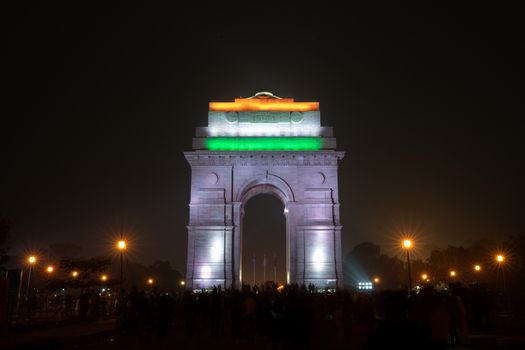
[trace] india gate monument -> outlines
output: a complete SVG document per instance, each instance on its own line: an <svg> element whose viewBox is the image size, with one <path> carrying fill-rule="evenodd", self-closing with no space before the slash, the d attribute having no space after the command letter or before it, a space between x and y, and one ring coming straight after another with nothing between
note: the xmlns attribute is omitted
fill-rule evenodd
<svg viewBox="0 0 525 350"><path fill-rule="evenodd" d="M331 127L321 126L319 102L297 102L290 98L280 98L268 92L261 92L247 98L238 98L231 102L209 102L208 127L197 127L191 151L184 154L191 167L191 198L189 206L188 247L186 278L186 287L192 289L208 288L215 285L224 288L239 288L247 279L242 270L243 228L244 207L250 198L259 194L271 194L283 202L286 222L286 283L311 284L321 288L341 288L343 283L338 188L338 162L344 157L344 152L336 151L336 141Z"/></svg>

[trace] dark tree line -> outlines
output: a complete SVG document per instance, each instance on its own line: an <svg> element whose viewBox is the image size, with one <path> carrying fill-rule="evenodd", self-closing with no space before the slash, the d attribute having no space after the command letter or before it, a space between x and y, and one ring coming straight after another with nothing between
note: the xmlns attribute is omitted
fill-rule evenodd
<svg viewBox="0 0 525 350"><path fill-rule="evenodd" d="M480 240L467 247L449 246L443 249L434 249L426 259L411 259L412 281L416 284L423 284L421 274L427 274L431 284L437 286L446 286L450 283L460 283L464 285L480 284L495 291L504 291L508 296L517 301L525 299L525 234L510 236L502 241ZM398 289L407 287L407 267L405 255L401 252L396 256L391 256L381 253L380 246L369 242L365 242L355 246L353 250L346 255L344 270L345 270L345 282L348 287L355 287L359 281L372 281L376 275L381 279L377 287L383 289ZM496 261L496 253L503 253L506 259L501 264ZM449 276L452 270L456 271L456 277ZM480 265L481 270L475 271L474 265Z"/></svg>
<svg viewBox="0 0 525 350"><path fill-rule="evenodd" d="M2 267L4 263L8 261L7 249L8 233L9 235L10 226L9 222L3 217L1 213L0 214L0 268Z"/></svg>

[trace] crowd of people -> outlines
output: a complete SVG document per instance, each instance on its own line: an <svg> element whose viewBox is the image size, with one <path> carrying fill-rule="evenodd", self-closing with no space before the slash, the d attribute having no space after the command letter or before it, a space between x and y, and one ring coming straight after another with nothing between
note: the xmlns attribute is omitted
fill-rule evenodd
<svg viewBox="0 0 525 350"><path fill-rule="evenodd" d="M224 290L219 286L200 291L180 290L172 292L161 292L155 286L144 291L134 287L127 291L85 289L77 298L62 298L60 309L67 310L67 317L79 317L83 322L105 318L116 318L116 328L121 334L144 335L164 337L173 332L189 343L194 339L225 339L244 342L262 341L294 347L353 345L374 348L395 347L441 349L453 344L469 345L469 333L473 330L477 332L493 329L497 322L497 312L508 310L508 306L498 302L506 300L478 285L463 286L459 283L452 283L445 289L436 290L430 283L415 293L408 294L406 290L377 290L371 291L333 290L321 292L312 285L289 285L278 288L273 284L254 286L245 285L239 290ZM52 313L48 313L48 318L59 319ZM46 297L47 301L56 299Z"/></svg>
<svg viewBox="0 0 525 350"><path fill-rule="evenodd" d="M282 289L244 286L241 290L222 290L220 286L205 292L198 293L187 291L175 294L159 293L155 287L149 292L132 289L129 293L123 289L115 307L118 328L121 332L136 334L157 334L164 337L171 332L179 332L188 343L195 338L209 337L245 341L264 341L293 347L332 346L354 344L377 348L400 346L404 348L419 348L440 349L452 344L469 344L469 329L491 328L495 323L496 297L477 286L463 287L459 284L451 284L446 291L437 291L431 286L424 287L419 293L408 295L406 291L387 291L369 292L341 291L334 293L317 293L315 289L304 286L290 285Z"/></svg>

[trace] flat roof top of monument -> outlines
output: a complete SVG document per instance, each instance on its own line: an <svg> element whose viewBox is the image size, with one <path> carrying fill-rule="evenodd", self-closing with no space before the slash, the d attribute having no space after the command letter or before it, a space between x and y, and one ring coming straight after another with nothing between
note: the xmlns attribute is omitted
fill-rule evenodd
<svg viewBox="0 0 525 350"><path fill-rule="evenodd" d="M319 102L295 102L293 98L281 98L269 92L260 92L249 98L237 98L232 102L209 102L209 111L219 111L223 112L234 111L296 111L300 112L311 111L319 111Z"/></svg>

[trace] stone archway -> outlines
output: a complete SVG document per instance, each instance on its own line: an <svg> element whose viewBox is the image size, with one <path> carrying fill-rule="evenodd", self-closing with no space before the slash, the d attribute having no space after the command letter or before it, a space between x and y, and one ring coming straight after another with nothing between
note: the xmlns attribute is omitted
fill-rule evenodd
<svg viewBox="0 0 525 350"><path fill-rule="evenodd" d="M233 274L235 283L242 283L243 278L242 273L242 251L243 247L244 207L251 198L259 194L270 194L279 199L285 208L284 213L286 221L286 282L290 284L290 261L295 258L295 252L290 250L291 234L289 216L289 208L290 204L295 202L295 198L292 190L288 183L280 177L270 174L267 172L265 176L261 176L242 185L238 191L237 200L236 202L241 204L239 210L234 213L234 221L239 229L234 232L234 246L236 241L238 249L234 251L233 262Z"/></svg>
<svg viewBox="0 0 525 350"><path fill-rule="evenodd" d="M238 268L234 265L234 279L240 283L246 282L249 279L245 272L245 266L243 259L243 254L246 247L245 234L246 234L245 217L245 207L252 198L262 194L267 194L277 199L282 204L284 209L285 229L285 240L286 244L285 255L285 267L286 265L285 276L289 277L290 263L290 251L289 249L290 235L287 204L290 203L289 196L287 196L285 191L283 191L274 185L266 183L259 183L255 185L250 185L249 189L245 191L240 200L241 206L238 212L239 217L237 221L239 222L237 233L240 239L239 239L238 244L239 250L234 252L233 262L237 261L239 265L238 270L240 275L236 276L235 272ZM288 282L288 279L284 279Z"/></svg>
<svg viewBox="0 0 525 350"><path fill-rule="evenodd" d="M341 234L338 195L338 163L345 153L333 150L335 143L331 128L320 127L320 115L318 110L299 112L281 112L284 105L300 109L302 105L296 107L292 99L283 99L274 108L280 111L225 112L215 110L223 107L210 104L209 124L208 128L199 128L194 143L194 151L184 153L192 169L190 212L188 231L188 255L186 275L186 286L191 289L206 288L215 285L221 285L225 288L239 288L241 280L242 220L244 204L252 197L261 193L270 193L279 198L285 206L287 235L287 283L311 283L323 287L342 287ZM309 137L261 137L259 131L256 137L232 137L246 134L251 124L265 132L282 129L284 133L298 126L317 134ZM249 100L249 107L257 106L258 101ZM217 137L217 133L224 133L229 137ZM270 104L263 101L265 108ZM227 105L231 109L236 106Z"/></svg>
<svg viewBox="0 0 525 350"><path fill-rule="evenodd" d="M293 191L290 185L282 178L273 174L271 174L267 171L265 175L256 177L255 179L251 179L245 182L237 191L236 202L247 202L247 200L256 195L262 193L269 193L274 195L278 198L285 204L288 202L295 202L295 197Z"/></svg>

